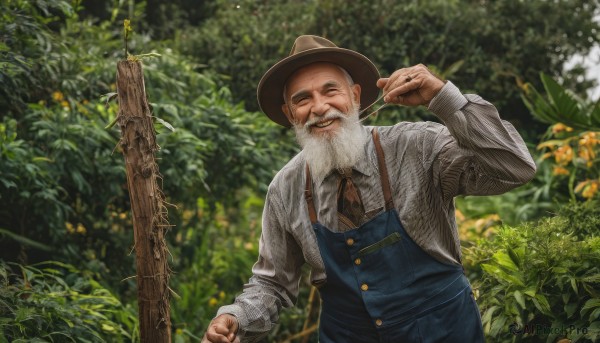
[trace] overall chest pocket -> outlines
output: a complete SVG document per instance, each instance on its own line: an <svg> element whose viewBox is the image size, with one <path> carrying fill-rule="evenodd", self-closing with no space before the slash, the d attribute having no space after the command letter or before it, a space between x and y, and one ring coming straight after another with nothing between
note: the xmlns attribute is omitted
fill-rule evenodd
<svg viewBox="0 0 600 343"><path fill-rule="evenodd" d="M390 232L384 232L382 237L371 237L378 239L373 239L358 251L354 257L355 270L361 283L367 285L369 290L374 291L379 291L387 293L397 291L406 285L411 284L414 280L414 274L412 257L410 251L409 238L402 233L397 231Z"/></svg>

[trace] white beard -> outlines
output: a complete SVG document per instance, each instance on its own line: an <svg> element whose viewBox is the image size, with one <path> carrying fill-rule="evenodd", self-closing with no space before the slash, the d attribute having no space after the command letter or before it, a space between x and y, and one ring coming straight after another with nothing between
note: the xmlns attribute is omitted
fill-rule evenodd
<svg viewBox="0 0 600 343"><path fill-rule="evenodd" d="M300 145L303 149L303 153L306 161L309 165L313 181L320 182L331 171L335 169L340 169L349 168L355 165L365 154L365 145L368 139L368 135L363 128L362 124L358 123L359 117L358 106L354 106L347 115L346 115L334 109L331 110L322 117L312 119L302 126L294 124L297 139ZM333 119L340 118L340 125L334 133L310 134L310 126L318 121Z"/></svg>

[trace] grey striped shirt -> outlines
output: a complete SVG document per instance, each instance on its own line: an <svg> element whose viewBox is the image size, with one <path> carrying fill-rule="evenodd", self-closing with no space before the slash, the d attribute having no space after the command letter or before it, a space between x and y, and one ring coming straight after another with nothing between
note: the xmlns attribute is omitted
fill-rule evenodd
<svg viewBox="0 0 600 343"><path fill-rule="evenodd" d="M453 198L458 195L490 195L499 194L524 184L534 177L536 167L521 137L511 124L501 120L495 107L477 95L463 95L451 82L447 82L440 92L431 102L429 108L446 125L430 122L402 123L389 127L364 127L366 131L379 130L392 189L394 204L405 230L422 249L441 262L452 264L461 264L460 242L457 231ZM253 275L233 304L221 307L217 314L228 313L236 316L240 324L239 335L244 342L252 342L265 335L277 321L281 307L292 307L297 297L302 266L306 263L311 267L311 282L318 283L325 281L326 275L304 198L305 176L305 160L301 152L279 171L269 187L264 208L258 260L253 268ZM370 139L365 147L367 156L356 164L353 179L360 191L366 212L377 212L385 210L374 144ZM331 230L338 231L337 214L337 175L331 174L321 182L314 184L314 200L319 222Z"/></svg>

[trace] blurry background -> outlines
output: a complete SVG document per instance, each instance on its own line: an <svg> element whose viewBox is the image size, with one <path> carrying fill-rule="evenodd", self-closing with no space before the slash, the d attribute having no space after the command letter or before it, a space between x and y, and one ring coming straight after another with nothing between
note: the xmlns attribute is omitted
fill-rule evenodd
<svg viewBox="0 0 600 343"><path fill-rule="evenodd" d="M257 111L256 86L264 71L287 54L299 34L316 34L368 56L385 76L402 67L422 62L444 78L451 80L465 93L477 93L497 106L503 118L512 122L523 135L538 163L538 175L531 183L503 196L457 198L457 213L466 269L474 287L489 342L553 342L563 339L592 343L600 338L600 214L598 209L600 110L598 103L598 44L600 40L600 1L436 0L421 1L359 0L268 1L116 0L110 1L2 0L0 8L0 342L27 341L138 341L136 294L131 215L117 126L104 129L116 116L118 105L102 96L115 91L116 62L125 58L123 20L130 19L134 30L128 44L130 54L159 53L161 57L143 59L147 90L153 108L160 150L157 155L167 201L177 206L170 209L169 247L171 254L172 321L174 342L197 342L219 306L232 302L248 278L257 254L264 194L272 177L297 150L292 131L278 127ZM297 307L286 311L267 342L316 342L315 327L318 302L304 278ZM388 126L401 120L437 120L424 109L388 108L366 124ZM511 328L545 328L549 330L518 330L511 334Z"/></svg>

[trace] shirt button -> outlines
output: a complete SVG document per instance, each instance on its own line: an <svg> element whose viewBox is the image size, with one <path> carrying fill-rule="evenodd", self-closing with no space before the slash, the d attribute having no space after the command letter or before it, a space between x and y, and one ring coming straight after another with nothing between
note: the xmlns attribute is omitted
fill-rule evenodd
<svg viewBox="0 0 600 343"><path fill-rule="evenodd" d="M354 239L352 238L348 238L346 242L348 246L352 246L354 243Z"/></svg>
<svg viewBox="0 0 600 343"><path fill-rule="evenodd" d="M375 323L377 326L381 326L383 323L381 319L377 319L375 322Z"/></svg>
<svg viewBox="0 0 600 343"><path fill-rule="evenodd" d="M354 262L356 265L360 265L361 264L361 260L360 258L356 258L354 261Z"/></svg>
<svg viewBox="0 0 600 343"><path fill-rule="evenodd" d="M361 286L361 290L363 291L367 291L369 287L368 286L367 284L362 284Z"/></svg>

